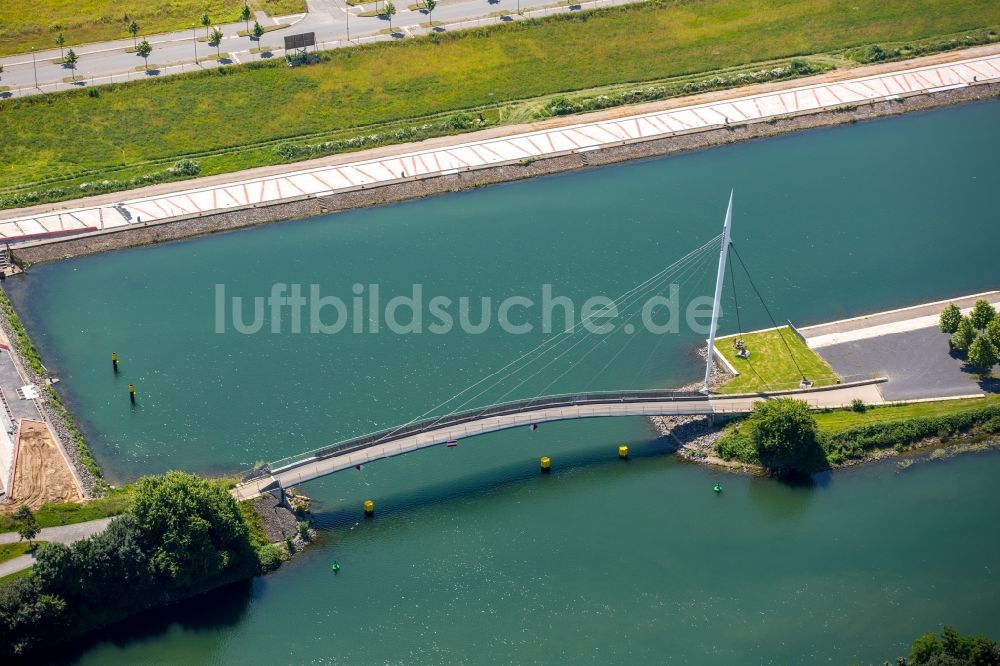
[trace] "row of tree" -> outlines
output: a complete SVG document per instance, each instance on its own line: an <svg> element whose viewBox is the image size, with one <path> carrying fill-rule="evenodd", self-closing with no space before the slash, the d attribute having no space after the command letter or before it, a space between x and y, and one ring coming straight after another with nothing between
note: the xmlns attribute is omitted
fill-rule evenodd
<svg viewBox="0 0 1000 666"><path fill-rule="evenodd" d="M123 18L127 31L133 38L135 52L144 59L146 69L148 72L148 59L154 49L147 39L138 40L138 36L141 30L140 24L126 13ZM79 57L72 48L65 50L66 39L62 32L58 32L55 38L55 43L60 49L60 61L72 70L71 78L75 81L75 72ZM200 22L206 30L206 36L210 44L217 48L217 53L221 58L221 41L225 36L219 27L213 26L210 16L206 13L201 16ZM247 34L258 40L262 37L265 31L258 21L254 21L253 29L250 28L249 22L252 17L252 11L246 2L242 8L240 18L245 21ZM4 70L0 66L0 74Z"/></svg>
<svg viewBox="0 0 1000 666"><path fill-rule="evenodd" d="M952 348L965 354L969 366L983 374L989 373L1000 360L1000 318L995 308L983 299L978 299L968 316L963 316L959 308L953 303L946 306L940 315L939 326L942 331L951 334L950 343Z"/></svg>
<svg viewBox="0 0 1000 666"><path fill-rule="evenodd" d="M50 646L149 608L167 604L232 581L248 578L259 572L262 562L250 541L249 528L238 506L224 487L184 473L172 472L162 476L141 478L134 486L129 511L112 521L103 533L69 545L47 542L38 548L32 574L0 585L0 655L24 654L42 646Z"/></svg>

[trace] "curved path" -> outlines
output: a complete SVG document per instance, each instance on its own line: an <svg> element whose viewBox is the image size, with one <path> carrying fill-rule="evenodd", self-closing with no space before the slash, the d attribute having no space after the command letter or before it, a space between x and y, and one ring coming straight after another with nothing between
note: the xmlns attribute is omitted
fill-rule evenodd
<svg viewBox="0 0 1000 666"><path fill-rule="evenodd" d="M39 533L34 540L39 541L69 544L97 534L104 530L113 518L109 517L74 524L44 528ZM0 577L5 576L30 567L34 564L34 554L25 554L0 563ZM0 544L15 543L21 540L19 535L15 532L0 533Z"/></svg>
<svg viewBox="0 0 1000 666"><path fill-rule="evenodd" d="M460 439L502 430L553 421L600 417L686 415L705 415L749 412L755 402L773 397L793 396L808 403L811 408L847 407L856 398L873 405L884 402L877 386L884 378L840 386L766 394L748 394L728 396L706 396L695 393L668 391L644 391L563 395L510 403L472 410L437 419L431 419L352 439L306 454L296 460L281 461L237 485L231 492L237 500L251 499L264 493L299 484L363 464Z"/></svg>

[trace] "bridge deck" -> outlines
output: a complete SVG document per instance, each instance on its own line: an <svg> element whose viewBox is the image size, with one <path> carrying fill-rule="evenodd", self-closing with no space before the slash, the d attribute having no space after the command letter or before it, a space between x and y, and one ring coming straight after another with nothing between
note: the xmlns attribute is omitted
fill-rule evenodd
<svg viewBox="0 0 1000 666"><path fill-rule="evenodd" d="M456 418L457 422L421 428L415 433L402 432L398 434L375 437L368 436L349 441L280 468L272 470L271 474L239 484L231 491L237 500L250 499L268 491L299 484L363 464L468 437L532 424L571 419L624 416L701 415L749 412L754 402L772 396L748 395L718 397L680 395L656 400L633 398L626 400L609 396L600 401L588 400L580 404L545 406L469 419ZM856 398L868 404L884 403L875 380L831 389L816 389L786 393L806 402L813 408L847 407Z"/></svg>

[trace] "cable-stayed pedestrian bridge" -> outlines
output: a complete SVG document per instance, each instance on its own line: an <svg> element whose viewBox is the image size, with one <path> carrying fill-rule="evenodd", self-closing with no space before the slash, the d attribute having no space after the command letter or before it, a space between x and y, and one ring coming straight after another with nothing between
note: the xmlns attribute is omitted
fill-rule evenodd
<svg viewBox="0 0 1000 666"><path fill-rule="evenodd" d="M237 500L245 500L375 461L488 433L519 427L530 428L546 422L601 417L734 414L748 413L757 400L788 396L805 401L813 408L847 407L857 398L870 405L884 402L876 386L886 378L875 378L836 386L779 392L732 395L706 395L696 392L664 390L607 392L558 395L505 403L421 421L343 441L315 451L260 467L247 475L232 491Z"/></svg>

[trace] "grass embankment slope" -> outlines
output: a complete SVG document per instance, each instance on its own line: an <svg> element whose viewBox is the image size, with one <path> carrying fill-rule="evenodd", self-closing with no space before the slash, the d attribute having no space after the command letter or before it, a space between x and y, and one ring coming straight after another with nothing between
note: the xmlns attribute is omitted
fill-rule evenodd
<svg viewBox="0 0 1000 666"><path fill-rule="evenodd" d="M31 3L6 0L0 3L0 56L30 52L33 47L39 50L55 49L54 39L59 32L63 33L67 46L118 39L131 38L123 19L126 13L141 26L141 36L187 29L194 25L200 26L201 15L208 13L214 25L238 21L244 2L239 0L131 0L125 4L114 0L77 0L71 3L64 0L35 0ZM262 10L273 16L286 15L305 11L305 0L249 0L250 8Z"/></svg>
<svg viewBox="0 0 1000 666"><path fill-rule="evenodd" d="M717 348L740 374L727 382L717 390L721 393L736 393L798 389L804 374L816 387L836 384L839 378L828 363L812 350L785 325L777 329L715 339ZM751 354L748 359L737 357L733 341L741 336Z"/></svg>
<svg viewBox="0 0 1000 666"><path fill-rule="evenodd" d="M203 176L292 160L276 149L281 142L316 143L446 121L458 110L483 111L488 124L519 122L535 117L546 96L636 82L656 81L806 54L831 53L875 43L899 43L1000 25L1000 4L990 0L857 0L848 5L834 0L707 0L682 3L660 2L574 14L325 53L320 64L290 69L281 62L267 62L100 88L98 98L85 91L0 101L0 134L5 140L5 164L0 171L0 197L14 207L34 202L9 203L11 195L72 185L66 193L41 200L80 196L79 183L126 179L163 170L184 156L198 160ZM385 142L398 142L449 131L436 129L419 134L403 133ZM842 55L817 59L829 65L850 62ZM473 128L460 123L453 131Z"/></svg>

